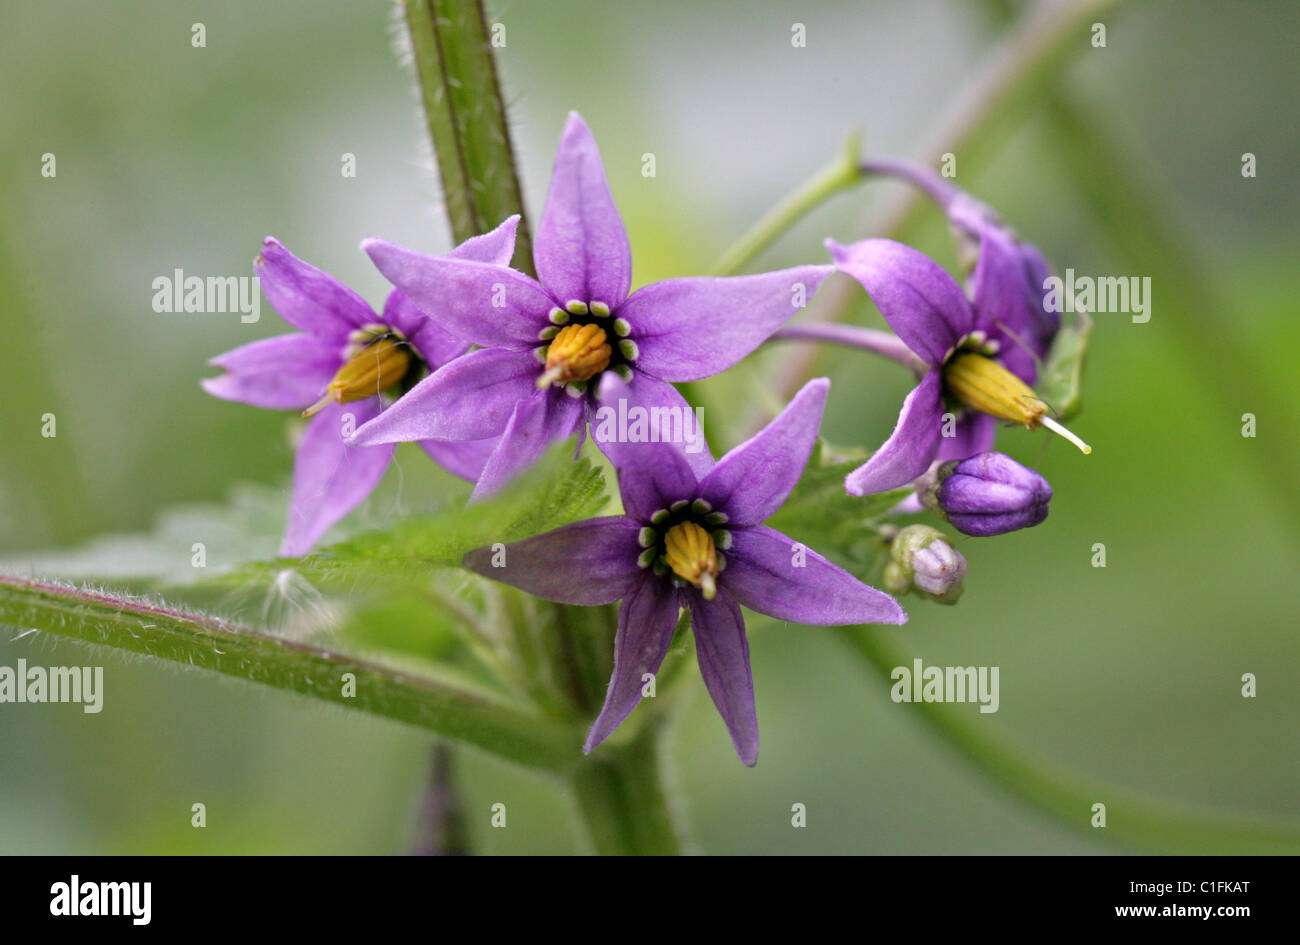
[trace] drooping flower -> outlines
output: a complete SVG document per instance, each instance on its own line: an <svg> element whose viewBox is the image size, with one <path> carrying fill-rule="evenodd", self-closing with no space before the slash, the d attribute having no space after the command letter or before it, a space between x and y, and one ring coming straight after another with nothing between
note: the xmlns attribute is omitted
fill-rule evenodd
<svg viewBox="0 0 1300 945"><path fill-rule="evenodd" d="M899 594L914 590L944 604L956 604L964 589L963 581L969 569L965 559L950 543L946 535L926 525L914 524L902 528L892 540L890 548L890 559L884 570L883 584L891 593Z"/></svg>
<svg viewBox="0 0 1300 945"><path fill-rule="evenodd" d="M1047 306L1045 281L1052 271L1039 249L1022 241L989 205L978 200L929 168L901 161L879 160L864 163L864 170L900 178L919 188L943 210L958 238L961 255L974 264L968 292L982 329L1001 351L1001 360L1011 371L1031 386L1036 380L1039 362L1046 356L1060 327L1060 313ZM944 459L965 457L945 454Z"/></svg>
<svg viewBox="0 0 1300 945"><path fill-rule="evenodd" d="M581 117L572 113L560 141L547 201L536 234L534 258L538 280L505 266L460 259L434 259L378 239L365 240L363 247L386 277L451 332L482 347L434 372L389 410L356 431L349 443L367 445L416 439L473 440L501 436L477 484L475 496L491 493L536 459L550 442L583 432L601 401L601 378L617 375L628 408L690 410L671 383L697 380L721 372L750 353L801 307L833 269L828 266L807 266L743 277L670 279L646 286L631 294L631 252L623 223L610 193L597 145ZM712 461L705 451L687 457L701 475Z"/></svg>
<svg viewBox="0 0 1300 945"><path fill-rule="evenodd" d="M465 353L470 346L432 321L403 292L392 290L380 316L357 293L328 274L298 259L275 239L268 237L253 267L274 310L301 333L276 336L236 348L209 362L226 373L200 383L213 396L265 408L301 410L311 416L295 456L292 502L279 554L286 556L303 555L332 526L373 491L390 462L394 446L356 447L344 443L344 436L385 411L385 399L408 389L428 370L434 370ZM419 445L444 469L470 481L477 479L494 444L490 441L450 443L421 440ZM490 233L464 242L448 258L475 260L481 264L504 264L512 255L517 218L512 218Z"/></svg>
<svg viewBox="0 0 1300 945"><path fill-rule="evenodd" d="M993 307L974 307L955 280L936 263L918 251L889 239L869 239L846 247L829 240L827 245L838 268L855 278L870 295L895 333L928 368L917 386L905 399L895 431L883 446L845 479L849 494L866 495L902 486L921 476L935 459L962 458L990 449L997 420L1021 424L1031 430L1043 425L1072 441L1086 454L1092 449L1049 416L1049 407L1028 387L1033 361L1016 355L1020 348L999 335ZM951 412L956 423L944 416Z"/></svg>
<svg viewBox="0 0 1300 945"><path fill-rule="evenodd" d="M615 643L615 665L603 708L589 732L585 748L590 752L619 726L641 699L644 673L657 673L671 641L681 607L690 609L700 671L743 763L753 765L758 757L758 733L747 641L740 605L782 620L818 625L906 622L906 615L896 602L790 538L760 524L779 507L799 479L816 437L830 382L822 378L808 383L768 426L699 475L678 448L668 444L619 444L614 458L625 514L582 521L505 547L503 566L495 567L490 547L468 553L464 564L476 572L550 600L579 605L599 605L621 600Z"/></svg>
<svg viewBox="0 0 1300 945"><path fill-rule="evenodd" d="M1047 517L1053 489L1043 476L999 452L984 452L960 461L947 461L925 475L918 490L923 503L943 516L961 532L977 537L987 537L1038 525Z"/></svg>

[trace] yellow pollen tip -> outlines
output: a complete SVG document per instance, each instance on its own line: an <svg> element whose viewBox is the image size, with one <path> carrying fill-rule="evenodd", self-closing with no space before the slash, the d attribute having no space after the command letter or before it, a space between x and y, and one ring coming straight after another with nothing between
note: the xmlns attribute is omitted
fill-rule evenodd
<svg viewBox="0 0 1300 945"><path fill-rule="evenodd" d="M368 344L342 366L328 385L322 398L302 412L303 417L312 416L332 402L341 403L359 400L378 395L400 382L409 371L412 361L409 347L400 337L385 335Z"/></svg>
<svg viewBox="0 0 1300 945"><path fill-rule="evenodd" d="M554 383L564 383L589 380L609 366L612 350L604 330L593 324L569 325L560 330L548 347L544 371L537 381L537 387L542 390Z"/></svg>
<svg viewBox="0 0 1300 945"><path fill-rule="evenodd" d="M718 572L718 559L714 541L709 532L693 522L683 522L669 529L665 537L665 561L675 574L697 587L701 588L706 599L712 599L716 593L716 576Z"/></svg>
<svg viewBox="0 0 1300 945"><path fill-rule="evenodd" d="M962 352L950 359L943 369L943 380L947 392L967 407L1002 420L1020 424L1031 430L1044 426L1076 445L1085 455L1091 453L1091 447L1062 425L1048 416L1048 406L1021 380L992 358L973 352Z"/></svg>

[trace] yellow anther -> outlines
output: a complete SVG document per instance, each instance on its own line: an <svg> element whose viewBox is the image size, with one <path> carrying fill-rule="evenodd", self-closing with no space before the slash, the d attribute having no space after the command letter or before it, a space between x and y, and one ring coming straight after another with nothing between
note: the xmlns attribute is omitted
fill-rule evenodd
<svg viewBox="0 0 1300 945"><path fill-rule="evenodd" d="M712 599L716 592L715 578L718 573L718 559L714 541L709 532L694 522L683 522L669 529L665 537L665 561L675 574L694 585L701 588L706 599Z"/></svg>
<svg viewBox="0 0 1300 945"><path fill-rule="evenodd" d="M542 390L554 383L564 383L589 380L609 366L612 350L604 330L593 324L564 326L550 343L547 353L544 371L537 381L537 387Z"/></svg>
<svg viewBox="0 0 1300 945"><path fill-rule="evenodd" d="M1086 454L1091 452L1091 447L1047 415L1049 407L1026 384L995 360L979 353L963 352L951 358L943 368L943 379L947 392L967 407L1005 421L1021 424L1032 430L1042 425L1067 438Z"/></svg>
<svg viewBox="0 0 1300 945"><path fill-rule="evenodd" d="M364 399L386 391L401 381L411 367L412 357L409 346L403 339L391 334L382 336L365 346L341 367L329 384L323 397L303 412L302 416L312 416L332 402L341 403Z"/></svg>

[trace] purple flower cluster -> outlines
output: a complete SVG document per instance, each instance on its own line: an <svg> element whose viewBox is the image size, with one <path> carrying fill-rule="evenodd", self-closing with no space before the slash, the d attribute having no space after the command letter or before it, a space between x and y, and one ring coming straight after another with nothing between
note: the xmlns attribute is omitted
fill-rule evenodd
<svg viewBox="0 0 1300 945"><path fill-rule="evenodd" d="M569 115L535 241L535 278L510 267L518 216L436 258L374 238L362 247L394 287L378 315L355 292L268 238L254 268L274 309L300 332L254 342L212 360L225 373L202 383L216 397L311 416L296 453L292 502L280 553L301 556L379 483L397 442L416 441L440 466L474 483L474 500L493 493L534 463L550 444L591 430L617 472L623 514L583 521L492 551L472 550L463 563L469 569L550 600L577 605L620 603L614 665L605 703L586 740L588 752L608 737L638 705L646 675L659 672L683 608L690 613L700 671L744 764L757 761L758 731L742 606L781 620L823 625L906 622L898 602L765 524L796 486L816 439L830 386L825 378L809 382L768 426L715 463L708 449L606 437L595 419L606 406L690 414L675 385L724 372L774 335L835 268L855 278L873 298L898 338L838 325L820 336L893 356L920 374L889 440L844 482L848 494L864 495L915 483L919 498L965 534L986 536L1040 523L1052 493L1042 476L991 450L997 420L1051 428L1074 440L1030 388L1060 324L1042 303L1046 263L1034 248L1018 241L990 210L935 176L900 164L880 167L926 189L977 254L969 296L941 267L917 251L888 239L829 246L833 262L740 277L671 279L632 290L631 248L594 140L579 115ZM960 596L968 565L939 531L910 525L894 541L885 585L952 604Z"/></svg>

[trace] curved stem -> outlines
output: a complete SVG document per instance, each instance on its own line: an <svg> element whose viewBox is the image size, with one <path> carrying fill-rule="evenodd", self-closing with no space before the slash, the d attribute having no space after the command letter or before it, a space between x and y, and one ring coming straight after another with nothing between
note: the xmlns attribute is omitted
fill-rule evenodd
<svg viewBox="0 0 1300 945"><path fill-rule="evenodd" d="M774 206L722 254L709 271L710 276L728 276L740 273L751 260L809 212L835 194L856 184L861 178L859 163L860 135L854 132L847 139L840 155L789 194Z"/></svg>
<svg viewBox="0 0 1300 945"><path fill-rule="evenodd" d="M865 159L860 165L861 174L895 177L906 180L924 192L942 208L946 209L960 192L956 186L949 183L943 178L911 162L882 158Z"/></svg>
<svg viewBox="0 0 1300 945"><path fill-rule="evenodd" d="M1094 779L1064 773L1024 751L992 730L986 717L961 711L960 707L948 703L920 702L909 707L922 715L927 727L987 777L1060 821L1094 837L1120 841L1131 846L1181 854L1300 854L1300 821L1219 812L1153 798ZM849 650L880 674L887 685L893 685L892 671L896 666L912 666L912 656L873 630L847 629L836 631ZM1105 804L1105 829L1091 827L1094 803Z"/></svg>
<svg viewBox="0 0 1300 945"><path fill-rule="evenodd" d="M809 323L811 324L790 325L775 332L768 340L807 340L844 345L872 352L891 359L908 367L919 376L924 374L928 367L901 339L889 332L855 326L832 323Z"/></svg>

